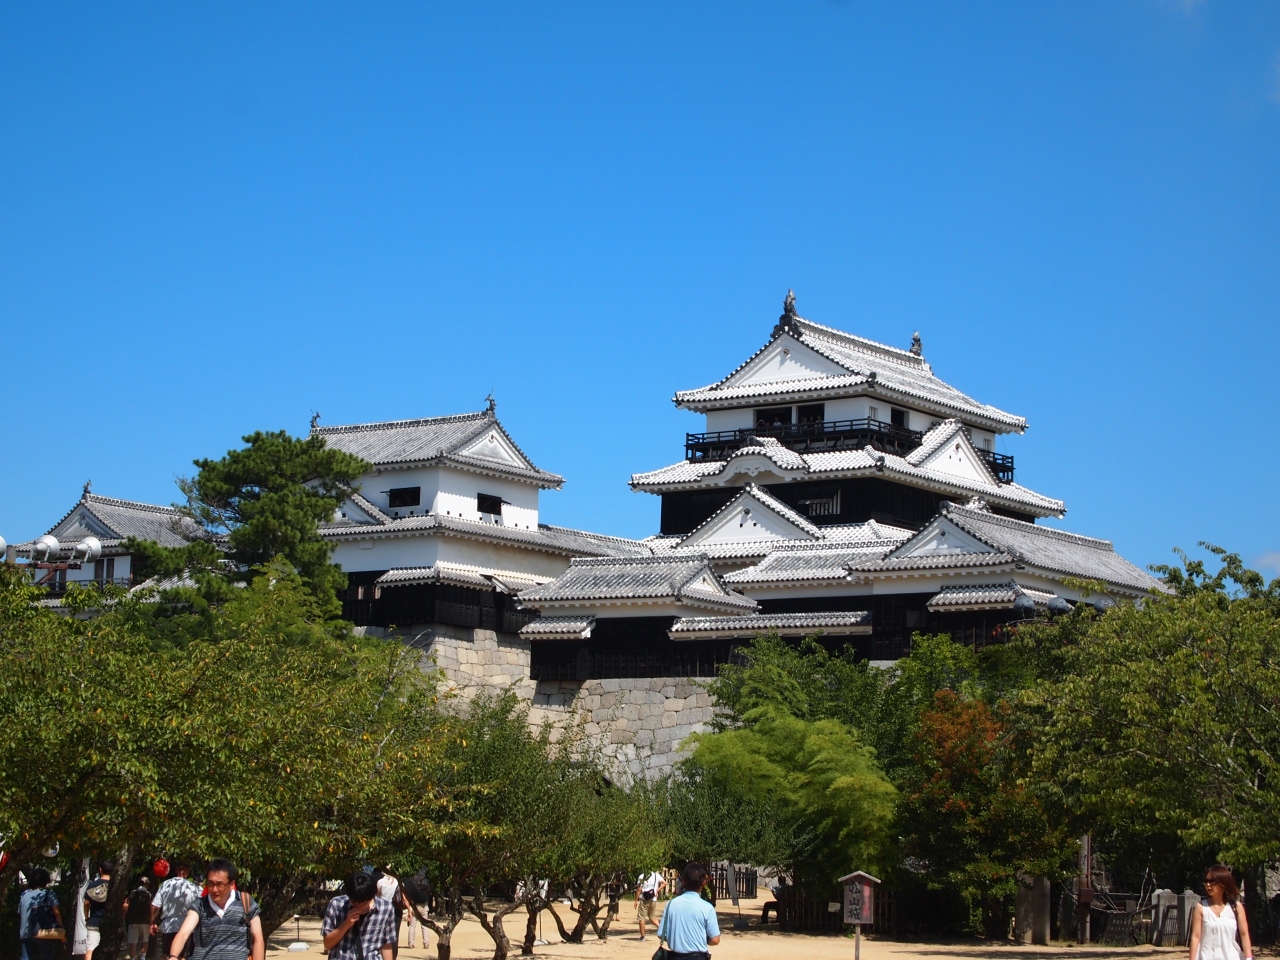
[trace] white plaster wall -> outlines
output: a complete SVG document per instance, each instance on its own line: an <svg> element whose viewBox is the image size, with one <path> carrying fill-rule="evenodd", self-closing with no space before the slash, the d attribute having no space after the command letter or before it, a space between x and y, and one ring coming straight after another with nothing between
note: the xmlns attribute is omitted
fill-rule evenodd
<svg viewBox="0 0 1280 960"><path fill-rule="evenodd" d="M432 565L437 561L440 538L432 536L348 539L337 541L332 556L332 561L347 572L380 571L400 567L423 567Z"/></svg>
<svg viewBox="0 0 1280 960"><path fill-rule="evenodd" d="M746 368L738 373L728 381L728 385L739 385L847 375L848 371L797 341L787 338L779 338Z"/></svg>
<svg viewBox="0 0 1280 960"><path fill-rule="evenodd" d="M362 476L360 483L360 493L391 516L398 517L436 513L481 520L475 499L478 493L492 494L508 501L503 510L503 525L536 530L538 522L539 488L535 485L515 480L491 477L481 474L449 467L417 467L401 469L380 468ZM415 486L421 487L421 504L417 507L391 509L389 502L389 489Z"/></svg>
<svg viewBox="0 0 1280 960"><path fill-rule="evenodd" d="M436 537L438 544L438 558L443 561L506 570L521 571L542 576L557 577L569 567L569 558L559 555L517 547L451 537Z"/></svg>
<svg viewBox="0 0 1280 960"><path fill-rule="evenodd" d="M753 427L753 408L747 408L707 411L705 431L709 432L726 431Z"/></svg>
<svg viewBox="0 0 1280 960"><path fill-rule="evenodd" d="M496 495L509 502L503 506L503 525L536 530L538 523L538 505L539 489L534 485L512 480L502 479L450 468L440 468L432 512L456 516L478 521L483 518L477 509L477 493Z"/></svg>

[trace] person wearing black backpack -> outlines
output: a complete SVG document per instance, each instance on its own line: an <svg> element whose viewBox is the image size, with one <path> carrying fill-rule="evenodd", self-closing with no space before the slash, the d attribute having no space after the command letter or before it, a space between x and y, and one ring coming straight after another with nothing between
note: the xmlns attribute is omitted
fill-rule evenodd
<svg viewBox="0 0 1280 960"><path fill-rule="evenodd" d="M376 883L371 875L357 871L345 882L345 893L331 900L326 909L321 929L324 947L328 952L329 960L393 960L393 949L396 943L395 916L391 903L377 896Z"/></svg>
<svg viewBox="0 0 1280 960"><path fill-rule="evenodd" d="M55 960L57 949L65 938L65 932L60 938L47 932L62 929L60 908L56 893L48 888L51 878L47 869L36 867L27 872L28 889L23 892L19 901L21 952L22 960Z"/></svg>

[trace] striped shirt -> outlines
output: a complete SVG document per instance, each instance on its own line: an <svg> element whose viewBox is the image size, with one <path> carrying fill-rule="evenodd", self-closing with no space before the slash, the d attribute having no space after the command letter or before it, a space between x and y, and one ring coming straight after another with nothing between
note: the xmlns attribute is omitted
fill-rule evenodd
<svg viewBox="0 0 1280 960"><path fill-rule="evenodd" d="M260 914L259 905L250 897L248 913L244 910L240 893L233 889L226 904L220 911L208 895L202 896L190 909L199 915L199 922L191 938L192 949L191 960L246 960L249 955L250 934L250 921Z"/></svg>

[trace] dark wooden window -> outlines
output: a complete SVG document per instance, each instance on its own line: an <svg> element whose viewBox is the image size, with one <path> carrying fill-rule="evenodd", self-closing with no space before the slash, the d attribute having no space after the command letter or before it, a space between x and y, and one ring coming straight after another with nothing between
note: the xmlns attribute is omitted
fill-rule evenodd
<svg viewBox="0 0 1280 960"><path fill-rule="evenodd" d="M825 404L799 405L797 412L797 422L800 424L813 424L822 423L825 418Z"/></svg>
<svg viewBox="0 0 1280 960"><path fill-rule="evenodd" d="M388 491L389 499L389 507L394 508L412 507L419 506L421 502L421 487L394 488Z"/></svg>
<svg viewBox="0 0 1280 960"><path fill-rule="evenodd" d="M766 428L778 425L786 426L792 424L792 407L761 408L754 411L754 427L759 428Z"/></svg>
<svg viewBox="0 0 1280 960"><path fill-rule="evenodd" d="M891 408L891 421L892 425L908 429L910 425L908 411L898 408Z"/></svg>
<svg viewBox="0 0 1280 960"><path fill-rule="evenodd" d="M504 502L501 497L480 493L477 496L477 508L480 513L501 516L502 512L502 507Z"/></svg>

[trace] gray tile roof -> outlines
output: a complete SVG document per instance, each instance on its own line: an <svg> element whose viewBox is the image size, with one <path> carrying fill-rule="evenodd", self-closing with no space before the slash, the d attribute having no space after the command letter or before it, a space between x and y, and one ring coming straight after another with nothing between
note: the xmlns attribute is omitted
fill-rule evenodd
<svg viewBox="0 0 1280 960"><path fill-rule="evenodd" d="M811 544L790 549L778 545L757 564L725 575L724 579L727 584L758 586L823 582L838 582L849 578L849 566L875 562L902 543L901 539L881 542L851 545Z"/></svg>
<svg viewBox="0 0 1280 960"><path fill-rule="evenodd" d="M522 606L538 608L564 602L619 601L665 601L731 609L754 609L757 603L727 589L709 566L709 558L703 554L668 557L599 558L573 559L567 571L551 583L523 592L520 597Z"/></svg>
<svg viewBox="0 0 1280 960"><path fill-rule="evenodd" d="M868 611L853 612L760 614L743 616L678 618L667 632L673 640L750 638L760 634L775 633L782 637L808 636L819 633L831 636L866 635L872 632L872 614Z"/></svg>
<svg viewBox="0 0 1280 960"><path fill-rule="evenodd" d="M851 564L851 571L868 573L919 570L935 570L965 568L1031 566L1055 575L1099 580L1113 586L1143 593L1154 593L1164 590L1160 582L1117 554L1111 542L995 515L986 510L943 503L942 514L963 530L993 549L991 553L956 552L909 556L917 541L929 537L931 524L892 554L881 559Z"/></svg>
<svg viewBox="0 0 1280 960"><path fill-rule="evenodd" d="M799 454L783 446L775 438L762 438L759 444L741 448L725 461L685 461L651 472L634 474L629 485L636 490L659 493L669 490L693 489L714 486L707 481L727 472L736 459L763 455L793 479L817 479L868 476L881 476L939 492L967 497L976 495L1003 507L1039 516L1062 516L1067 509L1062 501L1046 497L1015 483L999 484L983 464L984 481L976 481L921 465L928 455L954 437L961 427L958 421L950 420L939 424L926 433L924 445L906 456L880 452L869 445L862 449Z"/></svg>
<svg viewBox="0 0 1280 960"><path fill-rule="evenodd" d="M980 422L998 429L1021 431L1027 427L1025 419L979 402L937 378L923 357L797 317L785 328L779 327L766 345L721 381L699 389L677 392L675 399L678 406L701 410L731 401L821 393L868 393L917 401L921 405L947 411L970 422ZM780 336L792 336L849 373L842 375L742 385L733 385L728 382Z"/></svg>
<svg viewBox="0 0 1280 960"><path fill-rule="evenodd" d="M551 579L546 577L538 577L526 573L438 561L432 566L411 568L392 568L378 577L375 583L383 587L391 587L440 583L489 590L500 584L503 592L517 591L536 586Z"/></svg>
<svg viewBox="0 0 1280 960"><path fill-rule="evenodd" d="M520 637L529 640L577 640L589 638L596 622L594 617L540 617L520 629Z"/></svg>
<svg viewBox="0 0 1280 960"><path fill-rule="evenodd" d="M452 536L489 542L523 546L563 556L648 556L651 552L642 542L540 523L537 530L501 525L436 514L395 518L383 523L361 523L345 520L320 525L319 532L328 539L403 536Z"/></svg>
<svg viewBox="0 0 1280 960"><path fill-rule="evenodd" d="M1023 596L1029 597L1039 606L1046 606L1057 594L1028 587L1011 580L1004 583L959 585L944 587L927 603L928 609L936 611L947 611L993 609L1008 609L1013 607L1016 600Z"/></svg>
<svg viewBox="0 0 1280 960"><path fill-rule="evenodd" d="M539 469L528 458L490 412L482 412L454 416L336 426L315 427L311 433L324 437L327 445L355 455L377 466L385 466L443 462L532 481L546 487L560 487L564 478ZM474 456L460 452L487 431L496 427L524 461L522 466Z"/></svg>
<svg viewBox="0 0 1280 960"><path fill-rule="evenodd" d="M100 496L86 492L72 509L47 531L64 543L75 543L87 536L96 536L105 548L119 548L128 536L155 542L166 547L181 547L203 535L202 528L175 508ZM28 543L14 545L15 550L25 556L32 546Z"/></svg>

